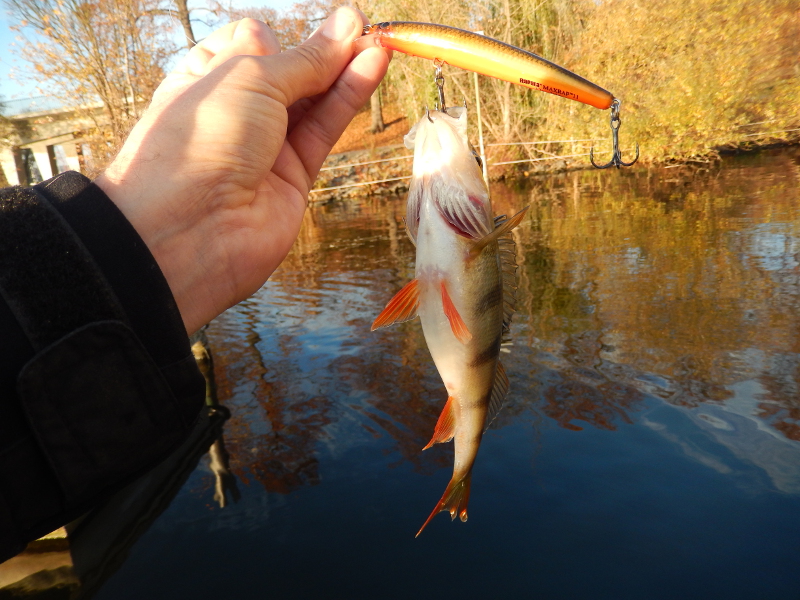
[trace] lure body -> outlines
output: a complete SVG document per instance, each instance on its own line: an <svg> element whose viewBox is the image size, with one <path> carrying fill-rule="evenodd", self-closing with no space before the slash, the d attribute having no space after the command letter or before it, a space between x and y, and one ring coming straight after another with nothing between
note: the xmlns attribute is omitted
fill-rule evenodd
<svg viewBox="0 0 800 600"><path fill-rule="evenodd" d="M365 27L363 36L357 40L357 44L367 47L370 43L407 54L433 60L438 60L456 67L584 103L600 109L609 109L615 97L606 90L566 69L532 53L488 37L456 28L437 24L408 22L386 22Z"/></svg>

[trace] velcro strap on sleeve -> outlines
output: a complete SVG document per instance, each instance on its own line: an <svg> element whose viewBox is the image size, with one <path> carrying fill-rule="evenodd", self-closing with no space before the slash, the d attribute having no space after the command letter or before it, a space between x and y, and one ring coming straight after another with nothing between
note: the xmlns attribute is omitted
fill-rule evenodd
<svg viewBox="0 0 800 600"><path fill-rule="evenodd" d="M80 328L38 354L20 373L18 388L25 410L34 426L34 432L56 475L70 505L89 500L100 492L153 464L153 460L165 456L183 437L182 428L175 427L181 420L167 382L132 331L119 321L100 321Z"/></svg>

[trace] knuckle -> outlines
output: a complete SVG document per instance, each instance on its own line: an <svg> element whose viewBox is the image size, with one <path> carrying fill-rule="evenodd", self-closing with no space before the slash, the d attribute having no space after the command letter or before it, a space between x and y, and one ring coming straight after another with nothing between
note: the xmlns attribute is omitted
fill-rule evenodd
<svg viewBox="0 0 800 600"><path fill-rule="evenodd" d="M333 146L338 138L329 131L328 123L322 121L319 116L312 112L307 115L307 125L310 131L313 132L313 137L321 141L325 145Z"/></svg>
<svg viewBox="0 0 800 600"><path fill-rule="evenodd" d="M324 75L328 68L328 58L326 54L320 46L316 44L302 44L294 49L301 62L315 74L320 77Z"/></svg>
<svg viewBox="0 0 800 600"><path fill-rule="evenodd" d="M339 98L344 103L353 110L359 110L366 101L353 85L348 82L346 78L339 78L333 86L333 91Z"/></svg>

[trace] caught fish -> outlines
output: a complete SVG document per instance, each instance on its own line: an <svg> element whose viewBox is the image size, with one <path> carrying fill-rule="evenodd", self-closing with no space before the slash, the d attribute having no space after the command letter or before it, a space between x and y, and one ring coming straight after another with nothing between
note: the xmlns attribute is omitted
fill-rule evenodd
<svg viewBox="0 0 800 600"><path fill-rule="evenodd" d="M431 23L403 22L385 22L378 24L365 26L363 36L355 41L357 46L363 48L373 45L432 60L439 60L449 65L584 103L600 109L609 109L615 99L610 92L566 69L535 54L492 38L457 28Z"/></svg>
<svg viewBox="0 0 800 600"><path fill-rule="evenodd" d="M454 440L455 458L452 477L442 497L418 533L442 510L466 522L472 469L484 432L502 406L510 383L499 360L501 341L508 330L513 311L516 285L515 244L509 233L523 220L527 207L510 219L494 218L488 192L479 167L467 138L467 112L465 106L427 112L405 138L406 147L414 150L413 172L407 204L406 221L407 232L416 247L415 278L399 291L372 324L372 330L419 316L428 347L449 396L426 449L436 444Z"/></svg>

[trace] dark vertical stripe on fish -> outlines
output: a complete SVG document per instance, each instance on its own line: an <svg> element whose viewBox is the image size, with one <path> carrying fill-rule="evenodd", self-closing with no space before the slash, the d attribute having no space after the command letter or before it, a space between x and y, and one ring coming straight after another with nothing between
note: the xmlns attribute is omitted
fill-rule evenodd
<svg viewBox="0 0 800 600"><path fill-rule="evenodd" d="M499 354L502 338L502 334L496 337L489 346L475 356L475 357L469 364L470 367L477 368L497 358Z"/></svg>
<svg viewBox="0 0 800 600"><path fill-rule="evenodd" d="M498 281L496 285L485 293L483 297L477 302L474 313L477 317L499 306L503 299L503 287L502 282Z"/></svg>

